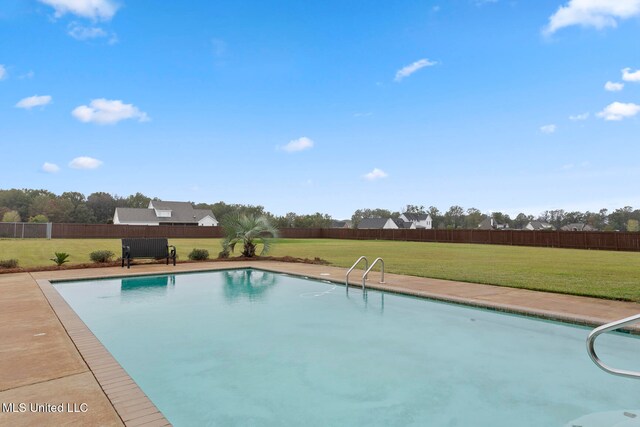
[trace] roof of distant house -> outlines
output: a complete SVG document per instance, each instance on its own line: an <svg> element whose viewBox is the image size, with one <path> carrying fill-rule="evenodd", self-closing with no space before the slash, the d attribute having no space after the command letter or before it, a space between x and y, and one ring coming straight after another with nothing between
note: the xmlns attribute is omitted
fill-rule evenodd
<svg viewBox="0 0 640 427"><path fill-rule="evenodd" d="M566 231L597 231L597 229L588 224L584 223L571 223L561 227L561 230Z"/></svg>
<svg viewBox="0 0 640 427"><path fill-rule="evenodd" d="M358 229L382 229L387 222L389 218L363 218L358 224Z"/></svg>
<svg viewBox="0 0 640 427"><path fill-rule="evenodd" d="M536 230L545 229L555 229L555 227L551 224L544 221L534 220L529 222L529 225Z"/></svg>
<svg viewBox="0 0 640 427"><path fill-rule="evenodd" d="M330 226L332 228L350 228L351 226L351 220L332 220Z"/></svg>
<svg viewBox="0 0 640 427"><path fill-rule="evenodd" d="M192 204L188 202L156 201L151 201L148 208L115 208L120 222L138 222L151 223L155 222L162 223L197 223L204 218L208 216L215 220L216 219L213 213L210 209L194 209ZM171 210L171 217L160 217L156 216L155 209L162 210Z"/></svg>
<svg viewBox="0 0 640 427"><path fill-rule="evenodd" d="M408 221L403 221L402 219L398 218L392 218L392 221L399 227L397 228L406 229L410 229L413 223L414 222Z"/></svg>

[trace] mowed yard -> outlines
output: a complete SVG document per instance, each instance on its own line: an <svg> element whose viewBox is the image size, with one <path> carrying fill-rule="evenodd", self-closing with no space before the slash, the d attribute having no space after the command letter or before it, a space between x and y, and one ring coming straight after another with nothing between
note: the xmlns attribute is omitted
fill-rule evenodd
<svg viewBox="0 0 640 427"><path fill-rule="evenodd" d="M490 245L386 241L370 241L323 239L278 239L270 254L277 257L286 256L312 259L316 257L323 259L335 266L348 267L362 254L372 260L379 256L384 258L387 272L418 276L471 282L640 302L640 253ZM55 265L50 259L56 251L70 253L70 264L88 263L90 251L108 249L120 256L120 239L80 239L26 240L1 239L0 244L0 260L18 259L20 267L34 267ZM219 239L171 239L169 243L176 246L179 259L186 260L189 252L194 248L207 249L213 259L221 249Z"/></svg>

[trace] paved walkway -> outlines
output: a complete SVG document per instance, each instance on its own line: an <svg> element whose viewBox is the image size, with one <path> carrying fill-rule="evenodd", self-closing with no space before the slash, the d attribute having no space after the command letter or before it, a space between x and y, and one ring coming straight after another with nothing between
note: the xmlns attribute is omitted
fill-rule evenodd
<svg viewBox="0 0 640 427"><path fill-rule="evenodd" d="M328 266L265 261L251 262L180 263L176 267L159 264L134 266L129 270L117 267L8 274L0 275L0 393L0 425L24 426L49 425L161 426L169 424L78 318L49 284L48 280L60 280L219 269L254 267L326 280L343 281L346 269ZM640 313L640 304L524 290L502 287L387 274L384 286L379 284L379 273L371 273L368 287L519 313L589 325L596 325ZM359 287L362 271L353 271L350 283ZM50 406L31 407L32 403ZM58 409L61 403L63 412L51 412Z"/></svg>

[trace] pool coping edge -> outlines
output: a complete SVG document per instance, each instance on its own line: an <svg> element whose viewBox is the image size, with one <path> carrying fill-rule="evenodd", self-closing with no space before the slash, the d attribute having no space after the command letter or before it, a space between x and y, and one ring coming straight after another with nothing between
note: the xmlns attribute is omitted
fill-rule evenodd
<svg viewBox="0 0 640 427"><path fill-rule="evenodd" d="M116 412L123 425L133 427L143 424L147 426L168 426L172 425L133 379L93 333L55 288L48 279L35 279L36 282L59 321L104 394ZM137 400L136 407L145 406L133 412L126 403L133 398Z"/></svg>

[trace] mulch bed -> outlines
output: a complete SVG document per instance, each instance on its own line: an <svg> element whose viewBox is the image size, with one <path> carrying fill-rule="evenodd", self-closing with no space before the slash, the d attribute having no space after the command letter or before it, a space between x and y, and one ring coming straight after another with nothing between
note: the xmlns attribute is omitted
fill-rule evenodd
<svg viewBox="0 0 640 427"><path fill-rule="evenodd" d="M273 261L322 265L330 265L328 261L317 257L313 259L305 258L300 258L288 256L280 257L265 256L265 257L257 256L252 258L244 257L236 257L212 259L203 261L193 261L189 260L176 262L182 264L191 263L214 262L247 261ZM56 266L46 266L27 268L0 268L0 274L27 272L69 270L93 268L116 267L121 265L121 261L117 260L105 263L90 263ZM132 262L131 265L154 264L165 264L166 260L157 260L159 261L139 262Z"/></svg>

